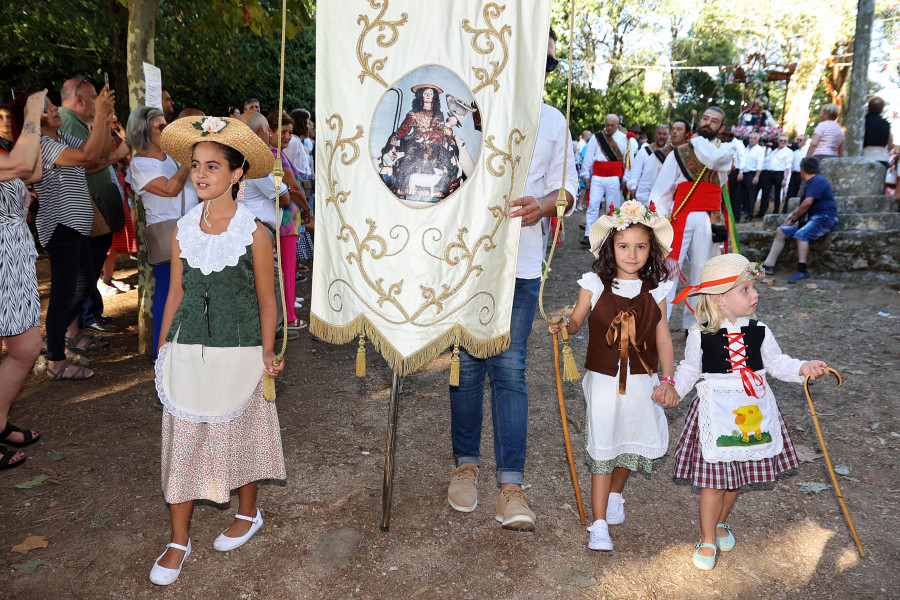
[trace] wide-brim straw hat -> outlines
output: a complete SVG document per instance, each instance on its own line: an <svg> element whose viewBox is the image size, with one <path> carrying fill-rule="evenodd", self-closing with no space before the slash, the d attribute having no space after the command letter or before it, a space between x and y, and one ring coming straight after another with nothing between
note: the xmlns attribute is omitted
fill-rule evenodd
<svg viewBox="0 0 900 600"><path fill-rule="evenodd" d="M426 84L419 84L411 88L411 91L414 93L418 92L420 89L429 88L435 89L439 95L444 93L442 89L436 85L432 84Z"/></svg>
<svg viewBox="0 0 900 600"><path fill-rule="evenodd" d="M701 273L701 283L687 295L692 296L703 294L722 294L748 281L754 281L762 279L765 275L758 263L752 262L742 255L732 253L713 257L703 267Z"/></svg>
<svg viewBox="0 0 900 600"><path fill-rule="evenodd" d="M611 215L603 215L592 225L589 233L590 249L594 256L598 258L600 249L612 231L617 229L624 230L627 226L637 223L645 225L653 230L656 240L663 249L665 256L671 251L671 247L674 237L674 231L668 219L646 209L640 202L631 200L624 203L618 210L620 215L629 214L629 210L638 211L630 213L634 215L642 214L641 218L631 218L627 216ZM643 208L645 212L641 213L639 207Z"/></svg>
<svg viewBox="0 0 900 600"><path fill-rule="evenodd" d="M180 164L190 164L193 148L199 142L216 142L230 147L241 153L249 165L244 167L244 179L255 179L267 176L272 172L275 159L267 144L260 139L247 125L237 119L225 117L186 117L178 119L166 126L161 135L161 147L164 153L170 156Z"/></svg>

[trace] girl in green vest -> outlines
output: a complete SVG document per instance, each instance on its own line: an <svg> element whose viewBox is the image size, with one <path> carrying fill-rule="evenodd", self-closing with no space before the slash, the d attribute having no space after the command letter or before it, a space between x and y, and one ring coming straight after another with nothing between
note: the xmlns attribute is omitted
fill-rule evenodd
<svg viewBox="0 0 900 600"><path fill-rule="evenodd" d="M237 120L212 117L186 117L166 126L161 139L162 150L181 164L191 164L191 180L201 202L179 220L173 235L170 287L162 320L159 355L156 364L156 387L164 407L162 429L162 484L171 519L171 538L166 550L154 564L149 577L157 586L174 583L191 551L189 531L193 501L200 498L227 505L232 490L237 489L238 509L233 523L212 544L217 551L229 551L246 543L264 523L256 503L258 480L286 478L276 406L263 398L262 376L278 377L285 364L275 365L276 300L274 296L273 261L269 232L240 201L239 180L260 178L272 171L273 157L267 146L247 126Z"/></svg>

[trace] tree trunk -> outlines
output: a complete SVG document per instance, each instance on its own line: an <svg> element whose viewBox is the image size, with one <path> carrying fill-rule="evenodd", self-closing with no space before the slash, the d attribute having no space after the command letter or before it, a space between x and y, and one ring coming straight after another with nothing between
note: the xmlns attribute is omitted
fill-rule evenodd
<svg viewBox="0 0 900 600"><path fill-rule="evenodd" d="M857 15L856 32L854 37L852 67L850 77L849 95L843 121L846 127L845 156L862 156L864 125L868 91L868 72L872 27L874 18L875 0L859 0Z"/></svg>
<svg viewBox="0 0 900 600"><path fill-rule="evenodd" d="M131 111L144 104L145 97L143 67L144 61L153 64L156 21L161 0L129 0L129 10L127 49L127 69L129 104ZM136 222L136 234L138 245L138 352L152 355L153 328L152 309L152 301L155 282L152 268L147 261L147 250L144 242L145 214L139 196L136 200L138 211Z"/></svg>
<svg viewBox="0 0 900 600"><path fill-rule="evenodd" d="M817 10L818 26L808 29L806 42L796 71L790 82L785 105L785 131L791 137L806 132L809 116L809 109L811 101L822 75L823 69L839 36L842 12L837 9L837 3L823 3L822 10Z"/></svg>

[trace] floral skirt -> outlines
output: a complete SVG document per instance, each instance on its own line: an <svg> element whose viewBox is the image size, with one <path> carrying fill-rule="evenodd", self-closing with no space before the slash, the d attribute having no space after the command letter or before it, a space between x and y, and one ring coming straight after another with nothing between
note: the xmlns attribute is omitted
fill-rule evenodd
<svg viewBox="0 0 900 600"><path fill-rule="evenodd" d="M255 481L271 479L284 480L286 475L276 403L264 400L261 381L251 402L242 415L230 421L219 423L196 423L179 419L164 409L162 422L162 487L166 502L173 504L191 500L204 499L223 504L229 501L231 490Z"/></svg>

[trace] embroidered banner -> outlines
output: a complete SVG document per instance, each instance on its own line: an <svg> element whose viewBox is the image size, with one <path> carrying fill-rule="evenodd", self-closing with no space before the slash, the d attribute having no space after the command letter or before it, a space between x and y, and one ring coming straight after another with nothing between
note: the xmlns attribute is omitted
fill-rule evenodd
<svg viewBox="0 0 900 600"><path fill-rule="evenodd" d="M520 221L508 219L508 203L522 195L539 122L550 17L550 0L499 3L476 0L425 3L420 0L359 0L321 3L317 11L317 115L315 263L311 307L311 332L331 343L346 343L364 334L400 375L416 370L452 344L459 344L478 358L496 354L508 347Z"/></svg>

